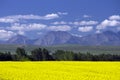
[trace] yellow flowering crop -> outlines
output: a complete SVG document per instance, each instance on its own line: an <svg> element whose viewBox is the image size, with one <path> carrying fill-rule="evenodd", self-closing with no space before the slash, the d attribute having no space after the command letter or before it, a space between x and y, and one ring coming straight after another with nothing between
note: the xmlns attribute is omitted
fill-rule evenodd
<svg viewBox="0 0 120 80"><path fill-rule="evenodd" d="M53 62L46 62L42 61L44 62L0 62L0 80L120 80L120 62L71 62L66 62L62 61L58 62L57 61Z"/></svg>

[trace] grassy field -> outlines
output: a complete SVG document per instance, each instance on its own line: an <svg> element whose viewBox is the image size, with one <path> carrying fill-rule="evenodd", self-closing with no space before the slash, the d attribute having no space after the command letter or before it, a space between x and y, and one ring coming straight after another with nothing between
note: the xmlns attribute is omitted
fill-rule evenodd
<svg viewBox="0 0 120 80"><path fill-rule="evenodd" d="M93 54L103 54L101 53L108 54L120 54L120 46L87 46L73 45L63 45L49 46L44 47L46 46L42 47L44 46L35 46L31 45L27 45L23 47L25 48L25 49L29 54L30 52L30 51L36 48L39 48L40 47L48 49L50 52L53 52L57 50L65 50L77 52L81 52L84 53L89 52ZM9 51L13 53L15 53L15 51L17 47L21 47L23 45L10 45L0 44L0 51L2 52Z"/></svg>
<svg viewBox="0 0 120 80"><path fill-rule="evenodd" d="M120 80L120 62L66 62L60 61L62 62L0 62L0 80Z"/></svg>

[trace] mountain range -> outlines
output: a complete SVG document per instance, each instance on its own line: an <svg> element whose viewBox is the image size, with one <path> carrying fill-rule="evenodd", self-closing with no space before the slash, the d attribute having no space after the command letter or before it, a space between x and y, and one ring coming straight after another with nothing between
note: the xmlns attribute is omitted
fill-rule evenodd
<svg viewBox="0 0 120 80"><path fill-rule="evenodd" d="M27 45L25 44L38 45L46 46L55 45L68 44L72 44L87 45L93 45L97 46L102 45L110 45L119 46L120 44L120 32L106 31L101 33L97 33L81 37L75 36L69 33L70 32L60 31L53 31L49 32L41 38L42 37L33 40L28 38L25 36L21 35L17 35L13 37L12 37L8 40L4 42L0 42L6 44L23 44Z"/></svg>

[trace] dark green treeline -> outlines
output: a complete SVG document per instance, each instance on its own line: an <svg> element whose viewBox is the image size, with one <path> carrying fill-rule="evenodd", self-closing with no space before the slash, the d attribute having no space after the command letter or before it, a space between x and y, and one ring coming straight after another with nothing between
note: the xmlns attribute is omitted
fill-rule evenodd
<svg viewBox="0 0 120 80"><path fill-rule="evenodd" d="M68 51L58 50L53 53L50 53L47 49L43 48L41 48L35 49L30 52L30 54L28 54L24 48L17 48L16 50L16 54L12 54L9 52L0 52L0 61L120 61L120 55L106 54L104 54L94 55L88 52L86 53L82 53L78 52L80 53L75 53L71 51Z"/></svg>

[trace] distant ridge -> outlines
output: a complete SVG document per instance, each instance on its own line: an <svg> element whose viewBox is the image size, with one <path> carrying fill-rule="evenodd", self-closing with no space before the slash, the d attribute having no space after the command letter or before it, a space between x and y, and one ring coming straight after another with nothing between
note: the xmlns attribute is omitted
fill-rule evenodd
<svg viewBox="0 0 120 80"><path fill-rule="evenodd" d="M41 38L41 37L37 39L33 40L30 39L25 36L21 35L18 35L14 36L5 42L2 43L9 44L28 44L37 45L48 46L52 45L67 44L72 44L87 45L110 45L119 46L120 44L120 32L105 31L105 32L93 34L81 37L78 37L73 35L68 32L64 31L53 31L49 32Z"/></svg>

